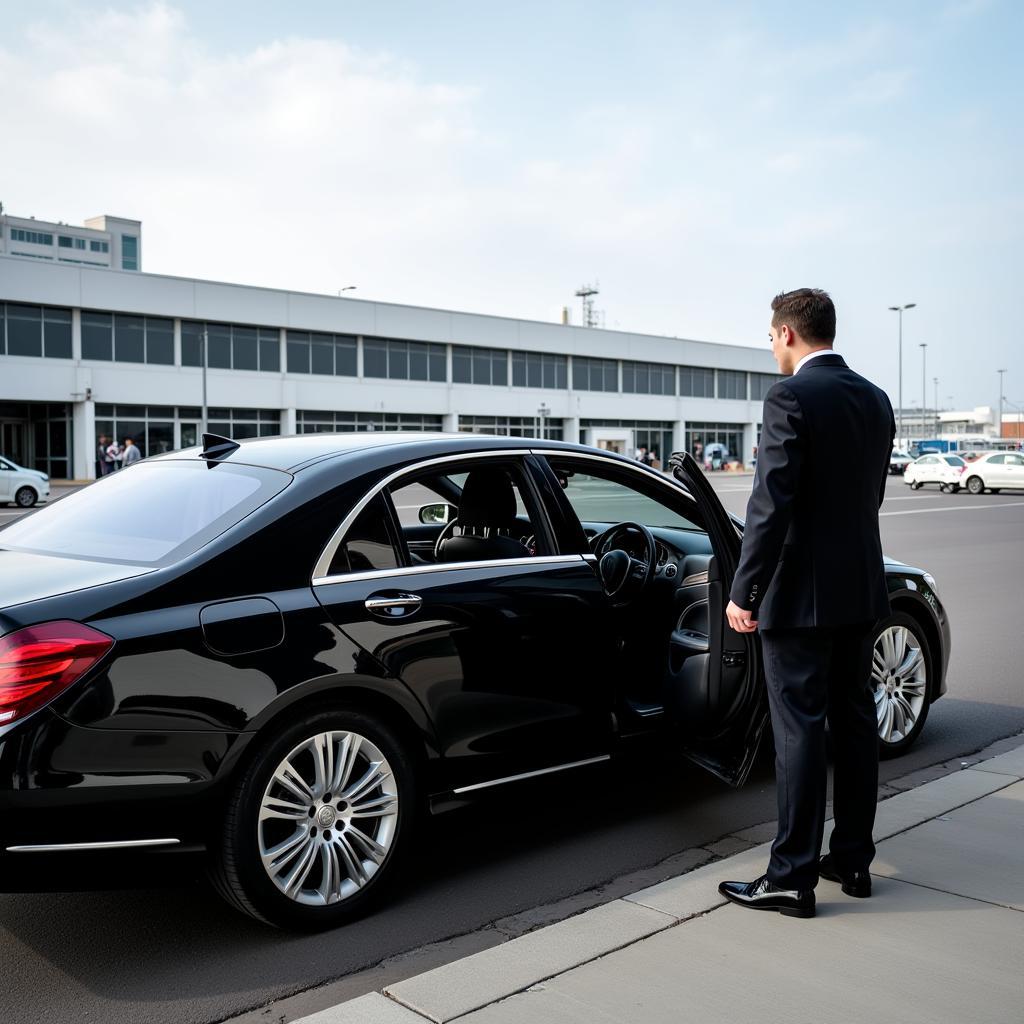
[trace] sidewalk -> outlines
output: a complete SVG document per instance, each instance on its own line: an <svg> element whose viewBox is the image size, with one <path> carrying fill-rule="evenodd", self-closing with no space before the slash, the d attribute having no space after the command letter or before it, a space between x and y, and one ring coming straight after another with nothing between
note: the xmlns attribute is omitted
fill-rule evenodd
<svg viewBox="0 0 1024 1024"><path fill-rule="evenodd" d="M716 892L720 879L753 879L766 867L770 843L756 847L429 972L301 1019L297 1024L435 1024L456 1020L463 1024L665 1024L688 1020L709 1024L877 1021L930 1024L1019 1024L1024 1018L1024 750L1024 745L880 802L875 829L874 895L865 901L845 897L838 886L822 880L817 889L817 918L805 921L728 905Z"/></svg>

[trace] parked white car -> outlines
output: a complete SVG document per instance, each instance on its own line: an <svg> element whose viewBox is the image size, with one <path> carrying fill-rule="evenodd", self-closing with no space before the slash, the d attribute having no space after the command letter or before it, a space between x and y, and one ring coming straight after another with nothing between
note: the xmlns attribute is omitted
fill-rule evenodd
<svg viewBox="0 0 1024 1024"><path fill-rule="evenodd" d="M997 494L1003 488L1016 489L1024 489L1024 455L1012 452L992 452L984 455L970 463L963 475L963 484L971 494L980 494L987 490Z"/></svg>
<svg viewBox="0 0 1024 1024"><path fill-rule="evenodd" d="M958 491L962 485L962 475L968 466L960 456L953 454L928 454L920 457L908 465L903 473L904 481L913 489L918 489L925 484L938 484L942 491Z"/></svg>
<svg viewBox="0 0 1024 1024"><path fill-rule="evenodd" d="M48 499L50 494L50 483L47 474L20 466L0 455L0 504L12 502L20 508L32 508L38 501Z"/></svg>

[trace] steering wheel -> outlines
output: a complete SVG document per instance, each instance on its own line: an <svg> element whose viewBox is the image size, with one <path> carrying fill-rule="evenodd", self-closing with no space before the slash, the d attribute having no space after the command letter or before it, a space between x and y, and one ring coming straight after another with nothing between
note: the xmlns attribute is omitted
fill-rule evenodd
<svg viewBox="0 0 1024 1024"><path fill-rule="evenodd" d="M656 573L657 551L655 539L649 528L639 523L626 521L609 528L601 537L595 549L599 556L598 572L606 593L614 605L619 607L634 603L647 588ZM635 558L621 546L626 535L637 534L642 538L645 548L642 558Z"/></svg>

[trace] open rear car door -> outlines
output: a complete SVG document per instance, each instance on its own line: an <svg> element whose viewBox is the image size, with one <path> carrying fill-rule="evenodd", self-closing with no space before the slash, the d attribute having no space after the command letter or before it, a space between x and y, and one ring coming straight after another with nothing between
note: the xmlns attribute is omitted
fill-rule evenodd
<svg viewBox="0 0 1024 1024"><path fill-rule="evenodd" d="M672 637L666 712L671 715L689 757L734 787L742 784L748 776L768 724L768 705L761 660L761 646L757 633L741 634L731 629L724 615L740 553L741 540L736 528L695 459L688 452L674 453L669 462L674 478L686 487L702 511L714 553L708 565L706 580L690 577L695 599L688 607L699 609L700 615L687 617L688 609L683 611ZM706 614L699 608L706 593ZM680 590L686 592L688 580L683 581Z"/></svg>

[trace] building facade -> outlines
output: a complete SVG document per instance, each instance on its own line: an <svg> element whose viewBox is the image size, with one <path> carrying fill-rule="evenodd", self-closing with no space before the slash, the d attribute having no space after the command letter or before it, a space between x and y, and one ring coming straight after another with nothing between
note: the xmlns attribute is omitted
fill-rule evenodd
<svg viewBox="0 0 1024 1024"><path fill-rule="evenodd" d="M87 219L82 226L11 216L0 212L0 253L28 259L64 264L141 272L141 221L106 215Z"/></svg>
<svg viewBox="0 0 1024 1024"><path fill-rule="evenodd" d="M574 440L627 453L645 446L662 462L673 449L702 453L708 445L722 445L738 460L749 464L758 441L762 399L778 374L769 350L157 275L113 269L125 256L120 242L109 268L8 253L0 255L0 451L18 463L41 469L56 478L92 479L98 436L132 437L146 456L198 443L203 424L204 375L208 430L236 438L301 432L387 429L469 431Z"/></svg>

